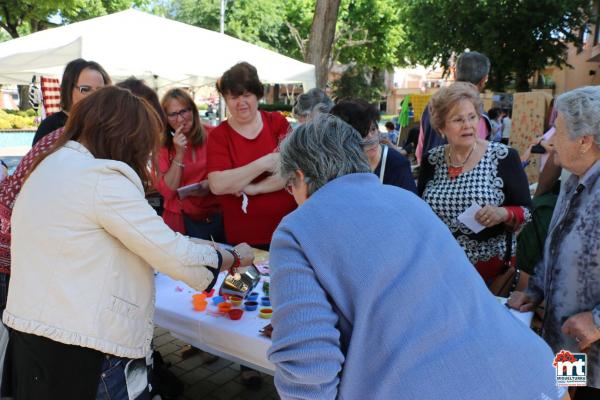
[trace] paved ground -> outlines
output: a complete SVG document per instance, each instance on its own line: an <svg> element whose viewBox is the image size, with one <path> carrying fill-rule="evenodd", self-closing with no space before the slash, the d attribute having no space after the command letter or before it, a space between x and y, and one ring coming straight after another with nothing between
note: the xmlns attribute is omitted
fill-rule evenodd
<svg viewBox="0 0 600 400"><path fill-rule="evenodd" d="M211 364L205 364L201 356L197 354L184 360L181 356L181 352L186 343L174 338L164 329L155 327L154 344L166 362L171 362L171 371L183 381L185 386L184 394L179 400L275 400L279 398L273 385L273 377L263 374L263 382L260 390L251 390L242 385L239 375L240 366L222 358Z"/></svg>

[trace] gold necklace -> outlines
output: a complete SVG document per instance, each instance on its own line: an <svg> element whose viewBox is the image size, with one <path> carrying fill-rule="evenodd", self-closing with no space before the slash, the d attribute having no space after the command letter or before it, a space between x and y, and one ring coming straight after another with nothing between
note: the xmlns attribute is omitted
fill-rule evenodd
<svg viewBox="0 0 600 400"><path fill-rule="evenodd" d="M452 161L452 150L451 145L448 145L448 174L450 179L456 179L463 171L464 166L470 158L476 147L477 143L478 142L474 142L473 146L465 159L461 164L454 164Z"/></svg>

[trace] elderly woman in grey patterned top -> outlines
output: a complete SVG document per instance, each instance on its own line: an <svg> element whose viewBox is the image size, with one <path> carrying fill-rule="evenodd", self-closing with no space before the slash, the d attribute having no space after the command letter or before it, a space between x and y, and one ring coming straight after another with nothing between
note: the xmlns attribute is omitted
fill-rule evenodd
<svg viewBox="0 0 600 400"><path fill-rule="evenodd" d="M577 89L559 96L556 102L558 113L556 124L556 133L552 139L555 150L555 162L573 174L566 182L557 202L549 229L542 260L536 269L536 274L530 281L529 286L525 292L515 292L509 299L508 306L525 311L533 310L544 299L546 303L542 335L555 352L565 349L574 352L586 351L588 358L588 388L582 390L593 390L600 399L600 199L600 86Z"/></svg>

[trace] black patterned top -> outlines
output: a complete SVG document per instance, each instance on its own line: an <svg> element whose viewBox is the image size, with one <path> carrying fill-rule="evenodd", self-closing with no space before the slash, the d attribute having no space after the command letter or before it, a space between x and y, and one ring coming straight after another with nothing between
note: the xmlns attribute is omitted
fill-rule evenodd
<svg viewBox="0 0 600 400"><path fill-rule="evenodd" d="M563 349L579 353L579 346L573 337L564 334L560 328L569 317L582 312L591 311L595 325L600 329L600 160L596 162L580 180L574 174L567 180L560 192L548 230L542 261L537 265L526 292L535 301L545 300L545 311L542 335L555 353ZM600 389L600 341L596 341L586 352L588 359L587 385Z"/></svg>
<svg viewBox="0 0 600 400"><path fill-rule="evenodd" d="M496 257L504 259L506 251L506 231L503 223L487 228L476 234L465 225L458 221L457 217L474 203L484 206L488 204L498 206L521 206L527 223L531 218L530 210L531 204L528 181L523 169L517 152L503 144L491 141L481 159L472 170L462 173L454 179L450 179L444 152L445 146L434 147L422 161L418 187L419 195L431 206L433 210L449 228L473 264ZM513 255L517 245L513 242Z"/></svg>

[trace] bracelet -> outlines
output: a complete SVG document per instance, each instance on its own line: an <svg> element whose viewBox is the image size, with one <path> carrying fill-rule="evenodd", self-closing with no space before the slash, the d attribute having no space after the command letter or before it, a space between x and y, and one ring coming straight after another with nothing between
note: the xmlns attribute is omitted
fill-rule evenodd
<svg viewBox="0 0 600 400"><path fill-rule="evenodd" d="M185 164L179 162L173 159L173 163L177 166L181 168L184 168L185 166Z"/></svg>
<svg viewBox="0 0 600 400"><path fill-rule="evenodd" d="M234 275L238 267L239 268L241 264L241 257L237 251L238 250L232 249L227 249L228 253L229 251L233 257L234 260L230 268L230 274Z"/></svg>

